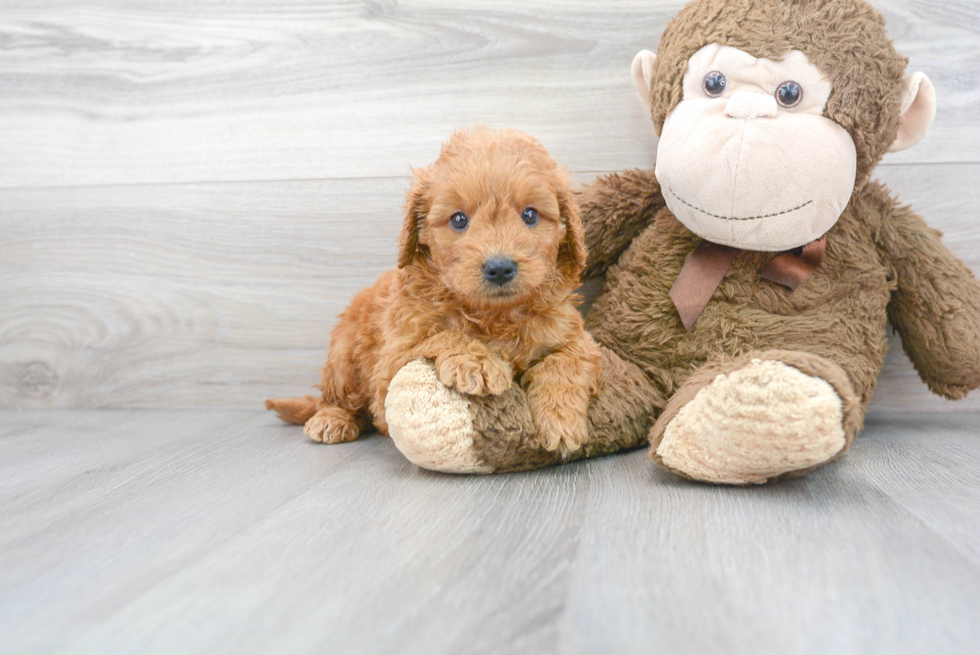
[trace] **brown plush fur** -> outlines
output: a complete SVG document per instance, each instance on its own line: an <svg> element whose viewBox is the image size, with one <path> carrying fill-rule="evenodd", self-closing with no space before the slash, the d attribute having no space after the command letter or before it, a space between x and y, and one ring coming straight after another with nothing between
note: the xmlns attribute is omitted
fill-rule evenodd
<svg viewBox="0 0 980 655"><path fill-rule="evenodd" d="M662 396L643 371L602 347L602 380L598 394L590 403L588 409L589 441L574 453L564 454L544 449L539 444L525 393L516 385L500 396L484 397L471 401L474 437L473 450L479 465L489 467L498 472L530 470L573 460L595 457L645 445L650 425L656 410L665 404Z"/></svg>
<svg viewBox="0 0 980 655"><path fill-rule="evenodd" d="M305 432L314 440L332 443L356 439L371 421L380 432L387 433L384 402L391 379L408 361L421 357L433 360L442 383L473 396L498 395L509 389L516 375L524 387L538 442L547 451L565 455L578 449L588 438L586 412L590 398L597 392L600 367L598 347L584 331L574 294L586 257L579 211L565 174L537 141L519 132L478 129L456 133L444 146L438 160L429 168L417 170L409 195L400 246L399 269L385 273L376 284L357 295L334 329L320 387L323 396L267 401L266 406L288 422L305 423ZM489 258L502 255L511 258L518 266L517 277L502 287L485 281L482 267ZM453 230L449 219L460 211L470 218L465 231ZM539 223L527 226L521 216L528 206L538 210Z"/></svg>
<svg viewBox="0 0 980 655"><path fill-rule="evenodd" d="M682 79L689 56L710 41L733 46L759 57L779 58L792 48L801 50L832 79L833 89L824 114L847 129L857 146L858 164L854 194L836 225L827 233L826 260L794 293L758 275L774 253L741 252L692 330L687 333L668 294L688 256L700 242L666 207L653 172L627 171L598 179L581 197L590 274L608 273L605 288L585 322L603 348L606 365L601 393L590 408L591 441L582 454L595 455L641 444L645 437L632 428L656 418L674 395L712 374L719 363L776 349L780 360L829 382L841 397L848 444L860 425L887 350L886 326L890 323L902 338L903 347L930 390L945 397L957 399L980 386L980 281L941 242L940 235L909 208L901 206L883 185L869 180L870 173L897 133L904 62L885 35L883 18L862 0L696 0L681 11L664 33L656 63L652 115L658 130L682 96ZM510 440L511 450L476 445L482 464L501 472L557 462L517 436ZM474 425L485 434L506 429L526 410L519 393L471 403ZM683 406L686 395L671 402L675 410Z"/></svg>

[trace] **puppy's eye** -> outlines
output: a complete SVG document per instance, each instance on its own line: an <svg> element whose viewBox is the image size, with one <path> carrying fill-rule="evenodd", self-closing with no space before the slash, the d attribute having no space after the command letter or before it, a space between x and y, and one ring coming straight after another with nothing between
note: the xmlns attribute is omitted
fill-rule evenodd
<svg viewBox="0 0 980 655"><path fill-rule="evenodd" d="M804 92L798 83L791 81L785 81L778 87L775 95L778 103L784 107L792 107L797 105L800 101Z"/></svg>
<svg viewBox="0 0 980 655"><path fill-rule="evenodd" d="M723 74L717 71L712 71L707 74L703 82L703 88L706 94L711 97L717 97L722 95L727 87L727 80Z"/></svg>
<svg viewBox="0 0 980 655"><path fill-rule="evenodd" d="M526 225L533 226L537 224L539 220L539 215L536 209L532 207L527 207L522 214L522 218Z"/></svg>
<svg viewBox="0 0 980 655"><path fill-rule="evenodd" d="M458 212L452 216L449 223L453 230L461 232L465 230L468 225L468 218L463 212Z"/></svg>

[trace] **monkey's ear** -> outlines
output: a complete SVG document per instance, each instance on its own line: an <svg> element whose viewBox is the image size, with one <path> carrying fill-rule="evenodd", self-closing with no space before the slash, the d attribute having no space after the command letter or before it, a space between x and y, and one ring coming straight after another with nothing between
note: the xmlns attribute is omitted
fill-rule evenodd
<svg viewBox="0 0 980 655"><path fill-rule="evenodd" d="M427 168L413 169L413 178L412 185L406 197L404 220L399 242L398 268L403 268L413 261L420 254L419 233L429 208L429 200L428 196L429 186Z"/></svg>
<svg viewBox="0 0 980 655"><path fill-rule="evenodd" d="M645 107L650 110L652 105L651 90L653 79L653 72L656 56L653 52L646 50L641 50L634 58L631 68L631 73L634 86L638 97Z"/></svg>
<svg viewBox="0 0 980 655"><path fill-rule="evenodd" d="M934 119L936 111L936 101L934 88L927 76L919 71L906 77L903 84L901 111L897 136L889 148L889 152L897 152L908 148L918 143L925 135L928 128Z"/></svg>

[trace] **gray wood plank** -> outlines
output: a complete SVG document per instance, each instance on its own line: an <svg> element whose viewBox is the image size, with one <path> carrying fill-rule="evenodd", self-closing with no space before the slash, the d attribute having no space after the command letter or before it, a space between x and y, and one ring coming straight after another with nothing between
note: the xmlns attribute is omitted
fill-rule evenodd
<svg viewBox="0 0 980 655"><path fill-rule="evenodd" d="M189 186L128 187L67 190L60 195L28 190L1 192L7 211L0 213L0 225L5 235L0 253L0 405L99 407L204 406L223 403L255 407L268 394L307 389L317 381L332 321L354 294L394 262L405 180L396 180Z"/></svg>
<svg viewBox="0 0 980 655"><path fill-rule="evenodd" d="M101 484L105 491L57 522L0 547L0 623L7 647L20 652L313 652L426 652L433 645L444 651L511 649L541 652L556 640L554 619L564 601L565 573L574 554L587 480L570 467L523 477L454 478L421 471L404 460L389 441L378 436L334 449L309 443L298 429L263 419L242 418L221 429L197 430L198 446L160 455L152 468L119 484ZM52 429L51 447L63 446L71 436ZM430 621L429 616L469 616L466 622ZM55 499L37 513L43 515L65 500ZM7 509L0 506L0 529L5 529ZM118 412L98 412L107 423Z"/></svg>
<svg viewBox="0 0 980 655"><path fill-rule="evenodd" d="M79 457L75 473L121 465L120 476L76 477L71 484L87 499L62 513L72 498L58 493L33 508L37 528L0 545L0 630L7 653L139 652L234 653L270 652L407 653L858 652L862 653L973 652L980 633L980 532L976 502L980 440L975 415L898 416L872 421L846 458L800 479L760 488L723 488L685 482L654 469L643 451L536 472L488 477L447 476L421 471L404 460L388 440L375 436L338 447L308 443L298 429L249 412L64 412L49 414L0 412L0 426L14 420L34 431L0 455L0 479L13 467L50 465L59 476L68 469L39 449L24 447L30 439ZM144 446L168 437L169 426L177 436L154 457ZM10 526L10 508L0 502L0 535ZM125 474L130 461L146 465L139 475ZM119 429L132 429L132 439L119 439Z"/></svg>
<svg viewBox="0 0 980 655"><path fill-rule="evenodd" d="M980 442L980 421L935 415L910 420L904 413L883 412L871 417L857 449L849 457L849 464L857 469L873 485L895 500L905 510L945 538L976 565L980 566Z"/></svg>
<svg viewBox="0 0 980 655"><path fill-rule="evenodd" d="M889 425L872 422L847 457L803 478L761 488L730 488L693 484L634 461L632 456L592 463L593 485L606 493L592 493L562 628L561 653L667 653L706 655L714 653L974 653L980 632L976 619L980 597L980 571L972 560L906 506L901 493L886 495L876 485L877 470L864 466L866 449L891 450ZM912 482L920 462L947 445L942 435L930 434L931 418L907 416L903 419L920 430L917 438L903 443L915 454L905 460L898 451L887 458ZM938 511L949 501L943 490L920 478L902 490L923 499L916 512ZM965 464L953 451L957 466L945 473L955 486L973 487L975 475L959 476ZM975 417L960 417L954 422L962 437L976 445L979 435L971 430ZM964 526L962 540L974 547L980 542L976 521Z"/></svg>
<svg viewBox="0 0 980 655"><path fill-rule="evenodd" d="M72 413L63 412L26 412L24 419L7 411L4 416L14 424L22 424L24 428L0 437L0 461L5 462L0 480L0 499L4 527L0 534L0 544L9 544L63 521L65 517L94 503L110 489L122 486L198 448L209 432L240 419L240 412L189 411L178 414L156 411L134 413L130 412Z"/></svg>
<svg viewBox="0 0 980 655"><path fill-rule="evenodd" d="M35 510L37 529L0 548L0 588L4 589L0 609L5 634L12 634L12 626L19 626L4 645L17 651L62 649L81 627L90 626L94 618L110 613L133 597L204 555L211 548L255 523L278 506L316 482L316 477L343 463L352 450L323 451L328 460L311 461L275 442L283 432L270 421L259 434L255 420L241 414L221 431L205 425L191 431L197 442L176 452L166 448L136 475L88 488L85 480L78 481L83 493L99 491L67 515L61 514L59 498ZM56 429L46 435L51 448L72 447L71 433ZM152 438L167 426L149 424L131 436L129 443L136 444L140 437ZM241 451L239 444L252 437L256 450ZM99 412L100 418L109 426L115 412ZM0 508L0 520L6 530L7 508ZM55 521L47 522L48 514L58 515ZM152 413L134 413L138 418Z"/></svg>
<svg viewBox="0 0 980 655"><path fill-rule="evenodd" d="M628 72L635 51L656 46L666 22L683 4L682 0L587 2L471 0L465 3L301 0L289 3L204 0L199 2L147 3L107 0L86 3L5 1L0 26L4 39L0 54L0 187L402 176L409 165L431 160L452 128L478 123L518 127L539 136L558 159L579 172L651 165L656 143L651 124L633 94ZM900 50L936 83L940 111L928 138L916 148L887 158L893 162L976 162L980 146L975 90L980 84L980 51L977 47L980 7L963 1L877 0Z"/></svg>
<svg viewBox="0 0 980 655"><path fill-rule="evenodd" d="M318 379L332 324L353 295L394 263L407 177L368 180L100 187L93 188L0 190L0 364L0 407L256 407L265 396L306 393ZM980 164L882 166L878 175L932 223L946 232L946 243L976 271L980 271L980 237L970 212ZM929 394L895 343L876 395L875 405L885 410L970 411L980 410L980 396L951 404ZM591 181L593 174L578 174L578 182Z"/></svg>

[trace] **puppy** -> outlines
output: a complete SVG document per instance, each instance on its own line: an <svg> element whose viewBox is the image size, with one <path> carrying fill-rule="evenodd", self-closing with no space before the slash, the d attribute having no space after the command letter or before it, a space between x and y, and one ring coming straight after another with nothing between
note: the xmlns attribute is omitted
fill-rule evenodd
<svg viewBox="0 0 980 655"><path fill-rule="evenodd" d="M466 395L503 394L517 377L526 391L536 430L544 447L567 454L580 448L588 439L586 413L590 398L599 391L600 353L575 307L580 298L574 293L587 258L580 215L566 175L537 140L518 131L478 128L455 133L443 146L438 160L428 168L415 170L407 200L397 270L387 271L374 285L358 293L333 330L320 385L321 398L269 399L265 404L287 422L305 424L305 433L315 441L335 443L355 440L370 424L386 435L385 400L390 381L405 364L418 357L433 360L440 381Z"/></svg>

